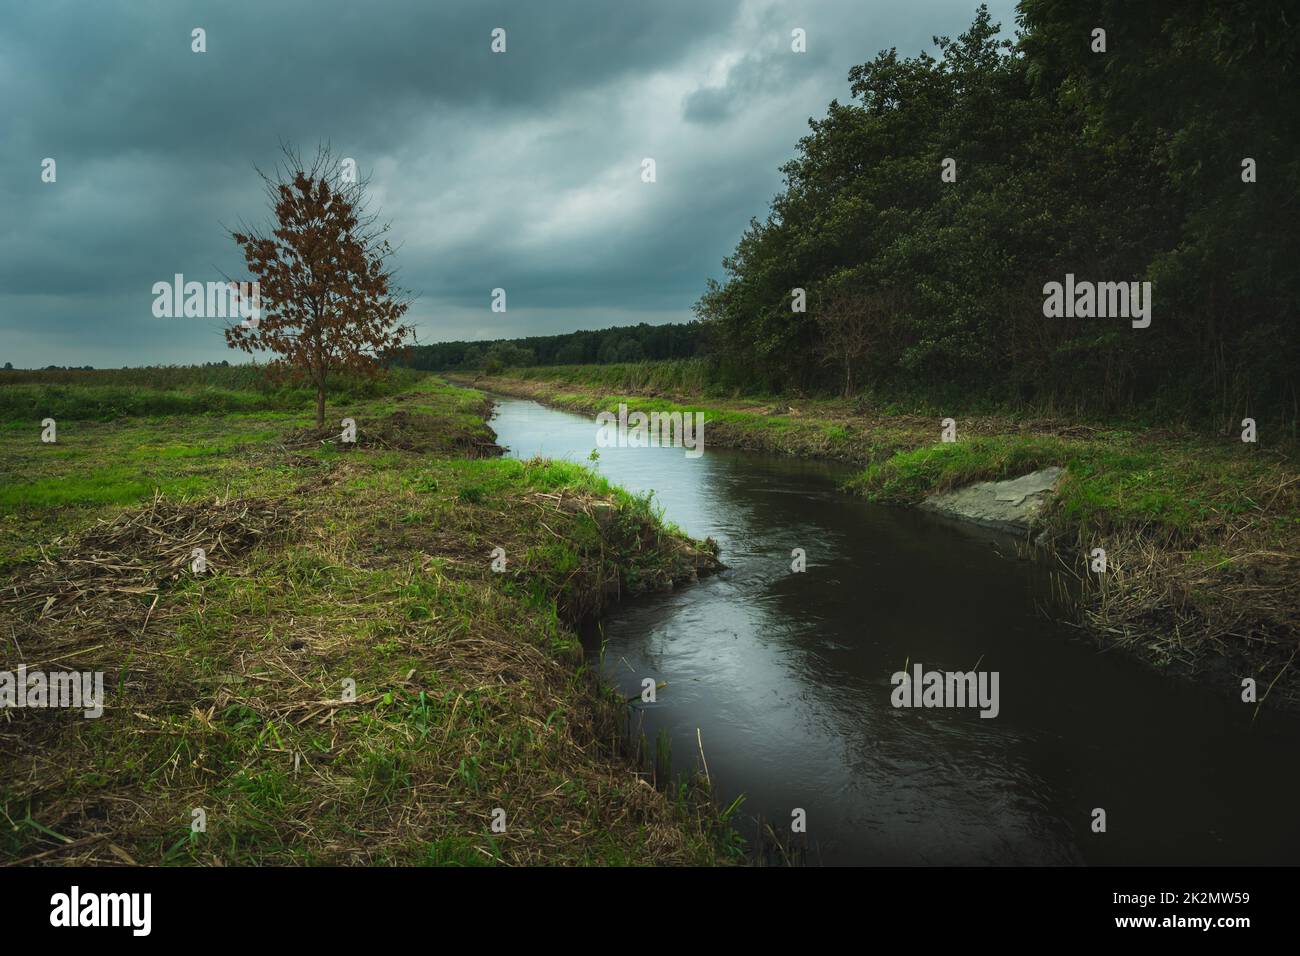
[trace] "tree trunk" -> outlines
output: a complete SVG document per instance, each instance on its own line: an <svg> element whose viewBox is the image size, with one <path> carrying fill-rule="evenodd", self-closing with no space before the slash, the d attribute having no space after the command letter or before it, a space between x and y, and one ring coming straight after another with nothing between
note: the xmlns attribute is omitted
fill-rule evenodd
<svg viewBox="0 0 1300 956"><path fill-rule="evenodd" d="M316 410L316 424L319 429L324 426L325 402L325 391L324 384L320 383L317 387Z"/></svg>

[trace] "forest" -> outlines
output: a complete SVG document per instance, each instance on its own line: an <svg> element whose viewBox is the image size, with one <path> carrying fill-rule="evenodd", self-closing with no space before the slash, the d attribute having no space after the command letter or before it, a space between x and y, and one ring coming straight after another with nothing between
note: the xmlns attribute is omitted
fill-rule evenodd
<svg viewBox="0 0 1300 956"><path fill-rule="evenodd" d="M496 369L512 366L598 364L689 358L701 353L704 335L699 323L672 323L657 325L641 323L634 326L578 331L557 335L528 337L514 340L458 341L412 346L405 353L401 364L421 370Z"/></svg>
<svg viewBox="0 0 1300 956"><path fill-rule="evenodd" d="M721 380L784 389L878 390L1123 415L1141 406L1158 414L1228 424L1243 416L1295 421L1300 340L1297 330L1300 166L1295 87L1298 5L1280 0L1244 3L1113 0L1088 7L1063 0L1024 0L1016 41L1002 39L985 6L958 38L935 37L939 54L902 57L892 48L849 71L853 102L832 101L784 168L785 186L763 219L754 219L696 305ZM1099 283L1151 282L1150 324L1044 313L1046 286L1069 275ZM794 289L806 293L806 312L796 311Z"/></svg>

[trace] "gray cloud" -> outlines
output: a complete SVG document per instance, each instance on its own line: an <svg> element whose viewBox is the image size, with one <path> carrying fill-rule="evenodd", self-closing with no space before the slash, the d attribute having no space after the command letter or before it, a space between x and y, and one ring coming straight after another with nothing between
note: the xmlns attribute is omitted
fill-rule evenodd
<svg viewBox="0 0 1300 956"><path fill-rule="evenodd" d="M21 365L109 365L243 359L225 348L216 322L153 318L151 285L178 272L200 281L246 272L223 226L267 218L254 165L273 166L281 139L308 149L325 140L371 175L373 200L392 227L402 283L418 295L411 313L423 340L535 334L632 322L682 320L753 214L762 216L808 119L845 94L847 69L891 45L908 54L929 46L932 33L960 33L973 17L975 0L921 0L908 6L847 0L784 3L753 0L656 0L655 4L478 2L284 0L188 6L164 0L103 6L50 0L9 9L0 42L0 84L5 124L0 163L0 358ZM807 29L808 54L789 53L790 29ZM488 311L491 288L509 292L505 316ZM507 29L508 53L489 53L490 30ZM58 182L40 182L40 162L47 156L58 162ZM190 29L206 29L208 53L190 52ZM658 183L640 182L642 158L656 159ZM1012 4L1004 1L992 10L1011 28Z"/></svg>

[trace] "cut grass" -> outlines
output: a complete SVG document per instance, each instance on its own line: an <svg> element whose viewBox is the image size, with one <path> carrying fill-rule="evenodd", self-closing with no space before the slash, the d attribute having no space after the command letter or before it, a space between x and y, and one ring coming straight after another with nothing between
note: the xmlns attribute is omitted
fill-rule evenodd
<svg viewBox="0 0 1300 956"><path fill-rule="evenodd" d="M300 449L285 440L308 426L305 417L174 418L60 428L60 446L43 446L27 431L0 431L6 476L25 475L1 513L0 600L13 625L3 662L104 671L108 701L99 720L56 710L5 711L0 717L0 858L9 862L246 865L280 864L711 863L730 859L737 849L708 805L648 787L621 742L622 708L582 666L575 624L622 594L674 586L716 565L711 555L660 524L650 500L627 495L576 464L456 457L482 451L484 397L427 379L399 399L330 407L330 419L356 418L358 447L316 442ZM385 446L400 410L399 431L433 452ZM188 557L195 541L206 542L209 570L195 574ZM494 547L505 549L505 571L491 569ZM490 827L497 807L507 814L504 834ZM196 810L204 811L206 830L191 830Z"/></svg>

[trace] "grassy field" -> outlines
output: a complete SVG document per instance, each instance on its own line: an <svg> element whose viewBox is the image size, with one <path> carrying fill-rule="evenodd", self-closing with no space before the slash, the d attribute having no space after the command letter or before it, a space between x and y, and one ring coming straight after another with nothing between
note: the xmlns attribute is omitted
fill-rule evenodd
<svg viewBox="0 0 1300 956"><path fill-rule="evenodd" d="M623 595L670 588L718 567L713 548L665 527L651 501L627 495L576 464L500 459L481 394L412 375L331 396L327 420L356 419L357 443L344 446L333 429L312 429L307 399L239 379L246 371L135 373L53 373L73 380L0 382L0 529L0 604L5 622L0 669L103 671L107 701L102 718L53 708L0 710L0 862L126 864L708 864L735 858L742 849L697 782L652 780L643 742L626 738L626 707L583 664L575 626ZM39 419L58 421L57 443L41 443ZM195 548L202 548L207 570L194 568Z"/></svg>
<svg viewBox="0 0 1300 956"><path fill-rule="evenodd" d="M1294 439L1264 430L1256 443L1242 443L1239 433L1213 435L1184 428L1156 428L1133 423L1081 423L1053 416L943 413L957 421L958 442L940 442L940 415L859 399L719 395L670 384L683 377L683 362L632 366L524 369L476 379L480 388L534 399L577 412L615 411L621 401L631 409L703 411L707 420L705 445L738 447L850 462L862 468L845 489L882 503L913 505L930 494L982 480L1013 478L1052 464L1068 470L1038 532L1048 556L1083 584L1077 622L1104 647L1121 647L1163 669L1213 682L1227 694L1241 693L1240 679L1251 676L1273 704L1300 707L1300 532L1300 452ZM1106 549L1107 573L1093 574L1087 564L1094 548Z"/></svg>
<svg viewBox="0 0 1300 956"><path fill-rule="evenodd" d="M266 411L298 411L315 393L300 382L268 375L265 367L250 365L229 366L191 366L90 370L0 371L0 420L11 422L34 419L114 421L126 417L246 413ZM330 386L330 395L335 401L354 402L398 393L416 383L420 373L397 368L385 376L373 378L356 375L340 375Z"/></svg>

